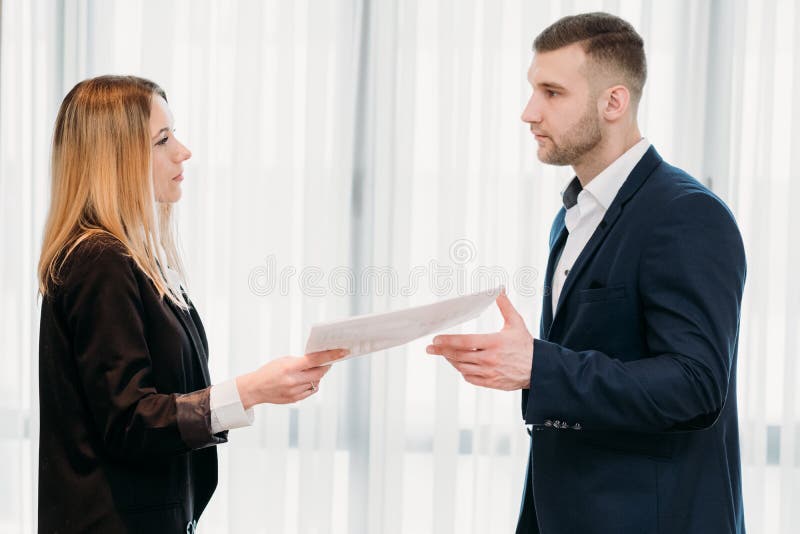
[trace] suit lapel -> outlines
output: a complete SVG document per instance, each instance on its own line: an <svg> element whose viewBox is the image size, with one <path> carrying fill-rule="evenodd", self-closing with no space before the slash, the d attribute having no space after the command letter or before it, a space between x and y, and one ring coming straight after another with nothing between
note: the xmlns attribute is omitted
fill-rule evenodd
<svg viewBox="0 0 800 534"><path fill-rule="evenodd" d="M652 145L647 151L631 172L587 244L581 252L571 269L560 294L555 313L550 323L550 328L559 316L559 312L568 295L574 288L576 282L605 238L620 216L625 205L634 195L652 172L663 160ZM547 332L549 338L549 328Z"/></svg>
<svg viewBox="0 0 800 534"><path fill-rule="evenodd" d="M194 357L200 368L205 382L205 386L211 385L210 375L206 359L206 352L201 340L200 341L199 333L190 316L188 311L180 308L167 299L168 304L181 323L189 338L193 347Z"/></svg>
<svg viewBox="0 0 800 534"><path fill-rule="evenodd" d="M563 207L557 214L551 229L549 244L549 254L544 282L543 301L540 328L540 338L547 340L545 334L549 329L552 322L552 280L555 267L568 235L564 221L566 211ZM529 390L523 388L521 398L522 417L525 419L526 408L529 396Z"/></svg>
<svg viewBox="0 0 800 534"><path fill-rule="evenodd" d="M548 259L545 277L545 285L546 291L543 292L542 318L540 328L540 334L546 338L546 334L549 330L553 320L552 295L552 282L555 268L568 235L564 221L565 215L565 211L563 207L557 216L551 235L550 244L550 251Z"/></svg>

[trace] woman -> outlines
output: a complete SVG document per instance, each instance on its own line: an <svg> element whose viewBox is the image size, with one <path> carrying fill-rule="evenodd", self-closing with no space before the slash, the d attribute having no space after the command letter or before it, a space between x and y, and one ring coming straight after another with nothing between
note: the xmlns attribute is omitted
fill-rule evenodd
<svg viewBox="0 0 800 534"><path fill-rule="evenodd" d="M200 318L180 284L184 276L172 226L172 204L181 199L182 165L192 153L174 137L173 121L164 91L154 83L137 77L104 76L79 82L65 98L58 113L53 140L51 201L38 272L42 301L40 339L40 387L39 532L193 532L217 484L216 445L227 441L227 429L250 424L255 403L293 403L314 393L330 362L346 353L341 350L277 359L253 372L211 387L207 364L207 341Z"/></svg>

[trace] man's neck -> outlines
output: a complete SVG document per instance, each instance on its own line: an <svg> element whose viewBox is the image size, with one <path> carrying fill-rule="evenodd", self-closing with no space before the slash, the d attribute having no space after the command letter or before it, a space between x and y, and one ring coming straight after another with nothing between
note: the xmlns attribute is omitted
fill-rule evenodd
<svg viewBox="0 0 800 534"><path fill-rule="evenodd" d="M638 128L639 127L635 127L625 135L615 138L611 137L603 139L597 147L573 165L573 169L582 186L585 187L598 175L611 164L641 140L642 137Z"/></svg>

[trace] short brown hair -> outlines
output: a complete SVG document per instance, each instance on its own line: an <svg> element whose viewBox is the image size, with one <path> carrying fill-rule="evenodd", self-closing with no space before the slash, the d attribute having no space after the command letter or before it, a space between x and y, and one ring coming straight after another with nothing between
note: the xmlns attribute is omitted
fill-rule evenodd
<svg viewBox="0 0 800 534"><path fill-rule="evenodd" d="M646 79L647 71L643 40L630 23L616 16L601 12L596 12L563 17L542 31L534 40L533 47L534 52L553 51L580 42L585 53L602 67L610 68L623 76L636 102L640 99Z"/></svg>

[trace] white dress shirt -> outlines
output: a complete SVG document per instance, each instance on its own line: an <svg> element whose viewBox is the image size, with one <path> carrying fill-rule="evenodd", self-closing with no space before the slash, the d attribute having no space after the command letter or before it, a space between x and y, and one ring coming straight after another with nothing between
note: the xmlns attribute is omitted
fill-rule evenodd
<svg viewBox="0 0 800 534"><path fill-rule="evenodd" d="M568 233L567 239L553 275L552 284L552 309L555 316L560 295L572 267L602 220L621 187L648 149L651 144L643 138L608 166L582 189L577 197L577 203L567 209L565 216L565 223Z"/></svg>
<svg viewBox="0 0 800 534"><path fill-rule="evenodd" d="M249 410L244 409L236 383L236 379L234 378L225 382L212 386L210 392L210 405L211 433L215 434L223 431L252 425L254 418L254 412L252 406ZM167 266L166 273L169 283L175 287L181 287L180 278L177 272Z"/></svg>
<svg viewBox="0 0 800 534"><path fill-rule="evenodd" d="M234 378L225 382L212 386L210 393L211 423L211 430L213 434L223 431L252 425L254 418L254 411L252 407L247 410L244 410L236 384L236 379Z"/></svg>

